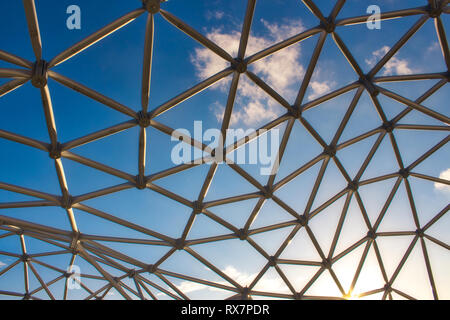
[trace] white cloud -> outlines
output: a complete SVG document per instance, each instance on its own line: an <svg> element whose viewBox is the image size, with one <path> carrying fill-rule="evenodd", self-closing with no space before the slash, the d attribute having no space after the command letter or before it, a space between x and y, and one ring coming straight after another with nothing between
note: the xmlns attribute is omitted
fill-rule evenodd
<svg viewBox="0 0 450 320"><path fill-rule="evenodd" d="M290 46L252 65L250 69L265 81L269 85L282 95L285 99L292 100L299 88L296 87L304 74L304 68L298 61L301 54L299 46ZM249 126L254 125L266 120L272 120L284 111L275 101L250 80L245 75L240 78L238 93L231 121L231 125L241 122ZM305 29L300 21L289 21L283 25L275 24L260 20L268 33L266 37L255 36L251 35L248 42L247 55L253 54L266 48L275 43L299 33ZM193 64L200 79L204 79L228 67L229 63L206 48L196 48L190 60ZM214 29L206 36L233 56L237 56L240 39L240 32L235 30L227 31L220 29ZM223 118L224 106L217 101L212 107L216 116L219 121ZM229 87L230 78L212 86L212 89L227 91Z"/></svg>
<svg viewBox="0 0 450 320"><path fill-rule="evenodd" d="M1 261L0 262L0 268L6 265L6 264Z"/></svg>
<svg viewBox="0 0 450 320"><path fill-rule="evenodd" d="M330 91L331 90L331 86L328 81L323 82L317 81L311 81L310 84L310 86L313 92L309 95L308 94L308 99L311 100L315 99Z"/></svg>
<svg viewBox="0 0 450 320"><path fill-rule="evenodd" d="M412 74L413 70L410 68L409 63L406 59L401 59L394 55L385 65L383 70L383 75L403 75ZM371 58L364 61L370 66L373 67L377 61L387 54L391 48L388 46L384 46L378 50L374 51Z"/></svg>
<svg viewBox="0 0 450 320"><path fill-rule="evenodd" d="M253 280L256 276L258 274L250 274L242 272L238 270L233 266L229 265L231 266L227 266L224 270L221 270L231 278L237 282L242 286L246 286L250 285Z"/></svg>
<svg viewBox="0 0 450 320"><path fill-rule="evenodd" d="M260 291L275 292L286 291L287 287L286 286L281 278L275 278L267 276L259 280L257 284L253 289ZM230 265L221 271L227 275L242 286L246 286L250 285L257 275L257 273L251 274L239 271L235 267ZM195 283L186 281L183 281L176 287L185 293L202 290L216 291L220 289L213 287L209 287ZM217 281L216 283L224 285L229 285L229 283L225 281Z"/></svg>
<svg viewBox="0 0 450 320"><path fill-rule="evenodd" d="M434 185L435 189L442 191L449 192L450 192L450 185L439 183L435 182ZM445 180L449 180L450 182L450 168L448 168L440 173L439 178Z"/></svg>
<svg viewBox="0 0 450 320"><path fill-rule="evenodd" d="M198 283L192 282L182 281L179 286L176 287L182 292L186 294L190 292L201 290L206 288L205 286Z"/></svg>

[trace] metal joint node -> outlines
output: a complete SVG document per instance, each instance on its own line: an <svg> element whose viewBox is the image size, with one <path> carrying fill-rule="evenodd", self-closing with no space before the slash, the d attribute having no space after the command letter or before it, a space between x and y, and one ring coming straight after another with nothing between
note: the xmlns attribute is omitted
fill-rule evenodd
<svg viewBox="0 0 450 320"><path fill-rule="evenodd" d="M428 11L429 17L433 18L437 18L438 17L442 14L443 10L440 4L435 7L430 5L428 7Z"/></svg>
<svg viewBox="0 0 450 320"><path fill-rule="evenodd" d="M249 300L250 290L248 287L243 287L245 288L242 288L241 292L241 296L242 300Z"/></svg>
<svg viewBox="0 0 450 320"><path fill-rule="evenodd" d="M130 278L130 279L135 277L136 275L136 270L134 269L130 269L132 270L129 270L128 274L128 278Z"/></svg>
<svg viewBox="0 0 450 320"><path fill-rule="evenodd" d="M387 121L382 124L382 128L388 133L391 133L394 129L394 125L391 121Z"/></svg>
<svg viewBox="0 0 450 320"><path fill-rule="evenodd" d="M77 254L78 252L78 244L80 236L80 232L73 232L73 237L71 242L70 247L73 251L73 254Z"/></svg>
<svg viewBox="0 0 450 320"><path fill-rule="evenodd" d="M24 262L28 262L32 259L31 258L28 254L24 254L21 256L21 260Z"/></svg>
<svg viewBox="0 0 450 320"><path fill-rule="evenodd" d="M236 234L240 240L246 240L248 236L248 233L243 229L239 229L236 233Z"/></svg>
<svg viewBox="0 0 450 320"><path fill-rule="evenodd" d="M406 179L410 174L410 172L408 168L404 168L404 169L399 170L399 175Z"/></svg>
<svg viewBox="0 0 450 320"><path fill-rule="evenodd" d="M374 240L375 240L377 236L375 232L373 230L369 230L371 231L368 231L367 236L369 239Z"/></svg>
<svg viewBox="0 0 450 320"><path fill-rule="evenodd" d="M184 239L180 238L175 241L175 245L174 247L178 250L184 250L186 246L186 241Z"/></svg>
<svg viewBox="0 0 450 320"><path fill-rule="evenodd" d="M277 258L275 256L271 256L268 261L270 266L274 267L277 263Z"/></svg>
<svg viewBox="0 0 450 320"><path fill-rule="evenodd" d="M419 228L420 229L418 229L415 231L416 235L420 237L421 238L425 237L424 236L424 230Z"/></svg>
<svg viewBox="0 0 450 320"><path fill-rule="evenodd" d="M327 269L330 269L332 264L332 263L330 259L324 259L321 264L322 264L323 267Z"/></svg>
<svg viewBox="0 0 450 320"><path fill-rule="evenodd" d="M392 291L392 288L390 284L386 284L383 288L385 289L383 290L389 292Z"/></svg>
<svg viewBox="0 0 450 320"><path fill-rule="evenodd" d="M160 0L144 0L144 7L149 13L154 14L158 13L160 10Z"/></svg>
<svg viewBox="0 0 450 320"><path fill-rule="evenodd" d="M61 197L61 207L64 209L71 209L73 204L73 197L69 196Z"/></svg>
<svg viewBox="0 0 450 320"><path fill-rule="evenodd" d="M157 271L157 267L155 265L151 264L146 267L146 271L152 274L156 272Z"/></svg>
<svg viewBox="0 0 450 320"><path fill-rule="evenodd" d="M61 155L62 149L61 145L58 141L56 144L52 144L49 149L49 157L52 159L56 160L61 158Z"/></svg>
<svg viewBox="0 0 450 320"><path fill-rule="evenodd" d="M305 226L308 224L308 219L304 216L306 215L301 215L297 220L297 221L300 225L304 227Z"/></svg>
<svg viewBox="0 0 450 320"><path fill-rule="evenodd" d="M226 160L226 150L222 147L217 147L211 151L211 157L214 158L220 154L222 155L222 156L221 160L224 161Z"/></svg>
<svg viewBox="0 0 450 320"><path fill-rule="evenodd" d="M294 295L294 300L300 300L304 297L298 292L296 292Z"/></svg>
<svg viewBox="0 0 450 320"><path fill-rule="evenodd" d="M43 61L42 59L35 62L32 69L32 73L31 82L34 87L39 88L43 88L46 86L48 78L48 64L44 59Z"/></svg>
<svg viewBox="0 0 450 320"><path fill-rule="evenodd" d="M23 299L26 300L30 300L31 299L31 295L29 293L25 293L23 296Z"/></svg>
<svg viewBox="0 0 450 320"><path fill-rule="evenodd" d="M295 106L291 106L291 107L288 112L290 116L291 116L295 119L300 119L302 116L302 112L301 108Z"/></svg>
<svg viewBox="0 0 450 320"><path fill-rule="evenodd" d="M359 81L366 89L372 97L376 97L380 93L378 89L376 89L373 83L371 78L367 75L364 75L366 76L360 78Z"/></svg>
<svg viewBox="0 0 450 320"><path fill-rule="evenodd" d="M147 186L147 178L145 176L141 175L137 175L136 178L136 187L138 190L142 190L146 188Z"/></svg>
<svg viewBox="0 0 450 320"><path fill-rule="evenodd" d="M325 148L324 147L324 152L322 152L326 155L327 155L332 158L335 156L337 151L335 146L334 145L330 145Z"/></svg>
<svg viewBox="0 0 450 320"><path fill-rule="evenodd" d="M271 199L273 196L273 192L272 188L268 187L270 186L265 186L264 189L264 191L262 191L263 195L265 199Z"/></svg>
<svg viewBox="0 0 450 320"><path fill-rule="evenodd" d="M332 17L328 17L326 20L326 23L324 22L321 23L321 27L328 33L333 33L335 31L336 25L334 19Z"/></svg>
<svg viewBox="0 0 450 320"><path fill-rule="evenodd" d="M247 71L247 65L245 61L238 58L236 58L231 64L232 68L239 73L243 73Z"/></svg>
<svg viewBox="0 0 450 320"><path fill-rule="evenodd" d="M142 111L139 111L137 114L137 120L140 127L145 128L149 126L150 124L150 119L151 121L149 114Z"/></svg>
<svg viewBox="0 0 450 320"><path fill-rule="evenodd" d="M352 181L348 183L347 189L354 191L357 191L359 187L359 183L356 181Z"/></svg>
<svg viewBox="0 0 450 320"><path fill-rule="evenodd" d="M194 201L192 204L193 209L196 214L202 213L204 207L202 202L200 201Z"/></svg>

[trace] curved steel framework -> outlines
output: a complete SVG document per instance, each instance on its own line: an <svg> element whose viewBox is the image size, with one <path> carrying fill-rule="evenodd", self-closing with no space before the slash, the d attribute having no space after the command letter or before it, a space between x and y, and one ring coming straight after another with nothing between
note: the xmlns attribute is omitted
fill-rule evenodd
<svg viewBox="0 0 450 320"><path fill-rule="evenodd" d="M449 132L449 117L424 106L423 102L443 87L449 80L448 70L438 73L386 76L376 76L381 69L428 20L433 19L446 65L450 66L449 48L441 16L450 12L448 1L430 0L421 7L381 13L381 20L415 16L417 21L366 75L338 33L341 26L366 23L368 16L339 19L339 13L346 0L338 0L328 18L312 0L303 0L303 4L317 17L318 25L247 57L246 49L257 0L248 0L237 57L233 57L222 48L169 12L164 10L164 4L156 0L143 1L143 6L128 13L60 53L48 62L42 60L42 45L34 0L23 0L24 7L36 63L0 50L0 58L19 67L0 69L0 77L12 79L0 87L0 97L30 81L40 91L50 142L44 142L0 129L0 138L5 139L47 152L53 160L61 190L61 195L45 193L0 181L0 189L42 199L37 201L0 203L0 209L50 206L63 207L72 230L66 231L0 214L0 238L19 237L22 254L0 251L0 254L11 257L15 262L0 269L0 277L6 277L13 267L23 265L24 292L13 292L0 289L0 295L38 300L36 294L44 290L50 299L67 298L67 283L71 273L41 261L39 257L72 253L69 265L73 265L77 257L86 261L97 270L99 274L81 274L80 284L87 294L86 299L103 299L113 287L125 299L157 299L160 292L174 299L188 299L187 295L172 279L183 280L228 291L230 299L246 299L260 296L299 299L330 298L344 299L350 296L357 282L370 248L374 249L385 285L363 293L358 296L371 296L382 292L382 299L391 299L394 293L409 299L415 298L396 288L394 282L414 247L421 246L432 293L436 300L438 295L425 241L430 241L449 251L450 245L428 234L428 229L442 218L449 210L448 204L426 224L420 224L409 181L411 177L449 185L450 181L418 173L414 168L449 142L449 135L406 167L399 151L395 136L396 130L435 130ZM170 136L175 130L157 121L158 116L229 75L232 79L221 128L223 133L228 128L240 78L245 75L285 108L287 113L260 128L271 129L283 124L287 124L279 149L279 157L282 158L294 124L297 120L325 151L275 184L275 174L269 177L267 185L262 185L238 165L232 163L226 164L260 191L260 192L206 202L204 200L217 169L218 164L212 164L196 201L192 202L155 184L157 180L199 165L194 163L180 165L149 176L145 176L146 158L146 128L150 126ZM142 109L138 112L56 72L51 69L71 58L141 16L147 15L145 46L142 68ZM159 13L165 20L231 64L229 67L176 96L153 110L148 110L154 31L154 16ZM131 188L150 189L191 208L192 212L180 238L175 239L85 205L84 201ZM130 120L67 142L59 142L47 77L118 112L128 115ZM294 105L290 105L286 100L246 66L317 34L318 40L310 60ZM195 245L221 241L235 238L245 241L268 261L249 286L242 285L195 251ZM71 149L137 126L140 127L138 175L135 176L76 154ZM356 81L305 104L304 97L327 37L332 38L355 72ZM355 94L329 146L315 129L302 115L311 109L354 89ZM74 195L69 192L61 157L123 179L124 183L86 194ZM297 212L273 193L314 165L319 163L320 168L304 212ZM379 232L378 228L390 204L403 181L417 230L395 232ZM338 142L364 90L369 93L380 119L380 126L347 141ZM77 209L141 233L143 237L138 239L91 235L79 231L73 209ZM323 251L308 223L341 197L346 199L329 253ZM183 250L226 281L214 282L163 269L160 265L178 250ZM334 252L352 198L356 199L367 227L367 235L340 253ZM374 183L395 178L395 183L375 223L371 223L358 190L360 186ZM377 243L379 237L391 237L411 235L413 239L393 274L388 278ZM360 179L384 138L389 139L400 171L364 181ZM329 162L334 162L349 185L313 211L312 205ZM242 230L225 221L211 211L212 207L253 198L259 199ZM349 175L339 159L339 151L370 137L378 137L355 177ZM135 243L151 246L166 246L169 251L150 265L108 247L99 242ZM304 261L281 259L280 255L294 237L303 228L323 261ZM414 101L379 86L383 82L411 81L436 79L437 83ZM292 216L292 221L253 229L252 224L267 199L271 199ZM333 264L360 246L364 248L349 289L345 290L333 268ZM186 240L197 215L203 215L228 229L230 234L192 240ZM294 227L272 257L252 239L253 235L287 227ZM295 290L290 278L279 267L284 264L318 266L318 271L301 290ZM308 295L307 291L326 269L343 295L339 297L320 297ZM287 294L257 291L253 288L270 268L274 268L291 292ZM26 240L28 236L59 247L59 251L27 254ZM409 112L418 112L443 123L440 125L398 124ZM404 104L404 110L389 120L378 98L380 94ZM37 265L57 272L59 276L46 283L37 270ZM83 283L83 279L98 279L106 281L103 287L93 290ZM240 141L224 150L228 153L259 136L259 129L256 134ZM52 285L60 280L66 283L64 292L52 293ZM34 275L41 285L32 289L29 284L30 272ZM162 280L163 286L147 278L145 274L151 274ZM192 145L211 153L201 142L191 140ZM122 276L113 276L105 267L115 269ZM133 286L125 283L125 279L131 279Z"/></svg>

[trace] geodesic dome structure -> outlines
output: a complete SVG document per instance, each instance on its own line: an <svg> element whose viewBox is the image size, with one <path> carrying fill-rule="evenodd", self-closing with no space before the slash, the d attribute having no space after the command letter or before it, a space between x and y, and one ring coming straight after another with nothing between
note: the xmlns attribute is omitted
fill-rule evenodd
<svg viewBox="0 0 450 320"><path fill-rule="evenodd" d="M355 56L350 42L339 34L367 23L369 13L345 18L340 12L353 1L335 0L331 12L324 12L317 0L296 1L301 13L315 19L315 25L255 52L248 53L255 13L260 3L254 0L231 2L244 11L237 51L223 46L182 20L189 19L189 11L182 17L170 12L170 3L156 0L135 1L137 7L46 61L46 44L51 41L41 36L40 30L46 23L38 13L44 1L23 0L23 7L35 60L31 61L3 50L4 40L0 39L0 58L4 63L0 71L0 112L4 120L18 106L5 99L27 87L39 93L41 98L31 107L42 108L48 135L45 141L0 127L0 140L32 149L54 166L59 189L56 194L28 187L29 179L3 163L0 172L0 290L0 298L47 299L166 299L216 298L221 299L337 299L360 298L380 299L448 298L450 257L448 209L448 175L441 175L435 170L449 164L448 88L450 57L444 22L450 12L448 1L422 1L424 5L380 13L380 21L412 19L412 23L391 46L387 46L367 73ZM284 111L261 126L252 134L225 146L224 153L227 157L275 128L282 131L277 152L281 168L268 177L230 160L225 163L198 163L193 161L149 173L153 158L171 151L158 146L149 149L149 144L178 132L160 117L176 117L190 127L189 119L169 113L228 78L224 107L219 128L223 134L232 124L240 86L246 80ZM138 19L146 19L140 67L141 94L139 107L121 103L54 70L102 43L121 29L129 28ZM155 69L159 62L152 52L158 44L156 19L178 29L209 53L227 64L226 68L189 87L154 108L149 108ZM306 41L314 41L293 102L251 67ZM128 120L111 125L103 118L78 123L79 128L85 126L89 133L70 140L61 140L59 132L65 131L53 112L66 112L70 98L53 101L53 86L55 90L65 87L102 105L110 112L123 114ZM418 65L405 74L382 73L383 68L392 68L398 53L423 29L436 40L443 70L427 73ZM344 61L351 70L351 81L346 85L308 97L326 40L337 46L336 61ZM125 138L125 145L136 146L136 172L129 172L76 153L82 146L104 144L106 149L123 148L106 139L132 130L135 139ZM98 206L114 202L112 210L125 205L129 210L122 215L99 208L91 201L106 199ZM36 160L26 152L14 155L3 145L2 158L14 160L23 155L29 164ZM216 151L194 137L183 140L210 155ZM180 215L166 215L166 201L178 203ZM71 179L80 179L87 192L73 192L70 187ZM234 191L234 195L207 197L212 188ZM72 164L91 169L91 173L79 178ZM291 156L283 175L291 141L294 149L302 151L301 156ZM99 187L97 173L104 174L107 186ZM66 220L66 227L53 225L53 218ZM366 130L351 130L352 126L365 129L364 122L377 124ZM162 182L175 177L173 190ZM314 147L305 144L300 132L308 136ZM145 201L145 210L132 207L139 201ZM339 119L336 127L326 127L330 119ZM372 112L359 113L364 105L369 105ZM183 194L187 190L197 193L192 199ZM425 90L414 85L422 82L430 86ZM51 215L44 218L44 210L56 210ZM3 178L15 175L17 184ZM364 176L374 162L372 176ZM127 43L118 45L116 51L125 50ZM164 52L164 59L171 59L171 52ZM438 66L438 61L430 60L426 64ZM345 76L329 72L329 78ZM441 100L431 100L440 93ZM349 101L339 100L349 94Z"/></svg>

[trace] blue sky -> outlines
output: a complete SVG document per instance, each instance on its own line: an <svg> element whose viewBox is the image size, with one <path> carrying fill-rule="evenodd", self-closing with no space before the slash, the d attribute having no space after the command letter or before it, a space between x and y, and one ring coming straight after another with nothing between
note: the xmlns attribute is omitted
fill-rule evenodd
<svg viewBox="0 0 450 320"><path fill-rule="evenodd" d="M127 106L137 112L140 108L142 62L146 20L146 13L86 50L57 66L53 70ZM156 14L149 110L153 109L229 65L221 59ZM139 7L141 1L98 1L76 0L65 1L36 0L44 57L48 61L62 51L119 17ZM130 189L82 202L86 205L174 238L180 237L192 209L153 191ZM162 7L205 35L232 55L236 56L246 6L244 1L192 1L168 0ZM49 84L59 141L66 142L131 119L50 79ZM256 6L247 52L247 56L316 26L319 22L300 0L259 0ZM61 193L53 161L45 152L0 138L0 181L57 195ZM293 105L318 39L317 35L255 62L249 68ZM407 18L383 21L380 30L369 30L365 24L339 27L337 32L352 53L364 72L368 72L420 17L415 15ZM0 129L49 143L39 91L29 83L0 98ZM203 128L220 128L232 75L154 119L174 129L182 128L193 131L194 121L202 121ZM446 72L446 67L434 28L434 23L430 18L377 76ZM246 242L235 239L209 244L195 245L193 249L241 284L251 281L266 263L266 259ZM133 175L138 174L138 148L139 126L75 148L72 152ZM230 128L257 128L283 115L287 111L245 76L241 75ZM330 36L328 35L305 97L304 104L357 80L357 76ZM29 37L23 6L20 1L2 1L0 5L0 49L31 61L35 60ZM300 123L295 121L276 179L276 184L324 150ZM326 142L330 143L357 89L353 90L309 110L303 115ZM448 186L413 177L410 180L421 225L425 224L450 202L450 190ZM125 182L119 178L62 158L70 194L75 196ZM396 130L395 135L406 167L448 135L448 131ZM419 242L395 284L406 293L422 298L432 298ZM154 183L191 201L196 200L210 166L205 164L159 180ZM274 193L278 197L302 215L322 162L319 162ZM209 201L259 191L223 163L217 171L205 200ZM146 174L150 175L174 166L169 156L176 143L155 128L147 127L147 161ZM341 143L382 125L368 93L364 92L339 141ZM416 231L403 181L378 231ZM68 230L70 225L64 210L58 206L19 209L0 209L0 214ZM145 235L94 216L81 210L73 209L81 233L141 238ZM311 220L310 226L325 251L329 248L345 200L344 196ZM185 252L177 250L160 268L220 283L224 281ZM449 251L426 239L440 298L450 298ZM352 198L341 238L336 249L337 254L365 236L367 230L356 200ZM359 191L366 206L371 223L375 221L397 177L361 187ZM387 135L360 180L369 179L400 170ZM338 158L353 179L379 135L375 135L338 152ZM258 199L252 199L210 208L213 213L239 228L243 227ZM312 207L312 211L346 187L347 183L335 164L331 161ZM384 237L379 243L388 274L392 273L413 237ZM448 160L450 152L448 143L416 168L414 172L450 180ZM305 232L301 230L279 258L321 261ZM146 263L154 263L170 249L165 247L103 243ZM382 83L383 87L414 101L440 80ZM292 220L292 216L271 199L264 204L251 229ZM361 292L382 287L384 283L376 267L377 261L372 247L357 288ZM231 233L227 229L201 214L195 222L187 240ZM271 256L292 230L292 226L251 237ZM363 247L336 263L336 272L345 288L349 286ZM224 291L205 289L187 281L173 280L191 298L223 298L230 294ZM283 265L282 269L300 290L319 268ZM449 84L424 102L424 106L448 116ZM23 291L22 268L17 266L0 279L0 290ZM254 290L289 293L272 267ZM427 5L426 0L376 1L382 12ZM341 295L326 272L308 294L313 295ZM337 19L366 14L367 1L348 0ZM449 245L450 218L446 215L428 231L431 235ZM66 29L66 8L73 3L81 7L81 30ZM437 125L444 123L413 110L399 123ZM392 119L406 107L381 94L379 100L388 119ZM18 236L0 238L0 251L21 252ZM0 189L0 203L37 199ZM242 164L242 168L264 186L269 178L259 174L260 165ZM54 251L58 249L26 236L30 252ZM62 254L41 259L65 269L71 254ZM336 1L316 1L326 17ZM78 256L76 263L86 273L98 273ZM57 276L49 268L37 269L47 282ZM0 254L0 270L13 262L13 258ZM450 18L444 13L441 17L448 35ZM86 279L87 286L100 288L100 281ZM0 68L18 68L13 65L0 60ZM81 298L84 291L70 291L74 298ZM56 292L64 286L62 280L52 286ZM281 136L287 126L284 122L278 127ZM164 284L152 274L149 279ZM46 298L45 292L41 291L35 296ZM411 284L416 272L421 275ZM0 86L10 80L0 79ZM33 278L31 288L39 283ZM118 292L107 297L118 298ZM118 272L105 266L113 274Z"/></svg>

